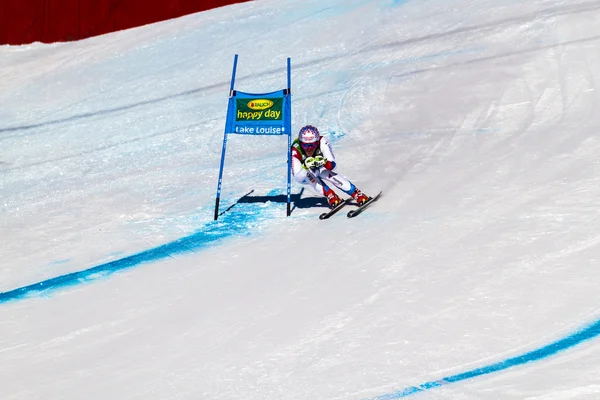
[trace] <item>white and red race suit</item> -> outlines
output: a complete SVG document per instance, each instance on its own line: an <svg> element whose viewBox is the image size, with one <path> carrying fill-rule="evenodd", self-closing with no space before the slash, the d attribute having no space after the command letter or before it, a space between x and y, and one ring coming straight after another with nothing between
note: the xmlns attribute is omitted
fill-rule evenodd
<svg viewBox="0 0 600 400"><path fill-rule="evenodd" d="M305 166L304 162L308 157L302 148L298 139L294 140L291 150L292 154L292 172L296 181L304 185L309 185L320 195L326 195L329 189L327 182L351 196L357 187L345 177L333 171L336 166L336 162L334 154L329 142L325 137L321 136L319 140L319 144L311 157L323 156L327 161L321 168L310 169Z"/></svg>

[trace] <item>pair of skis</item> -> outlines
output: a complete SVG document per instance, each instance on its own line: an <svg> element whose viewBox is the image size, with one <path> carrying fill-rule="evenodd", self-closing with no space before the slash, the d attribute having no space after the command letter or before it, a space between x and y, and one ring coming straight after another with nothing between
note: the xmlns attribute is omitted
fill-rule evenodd
<svg viewBox="0 0 600 400"><path fill-rule="evenodd" d="M369 198L364 204L359 206L355 209L352 210L347 213L347 218L352 218L360 214L367 208L376 201L377 201L382 194L380 191L376 196ZM352 199L349 198L343 201L338 205L329 211L321 214L318 218L322 220L330 217L335 214L342 209L345 205L350 204Z"/></svg>

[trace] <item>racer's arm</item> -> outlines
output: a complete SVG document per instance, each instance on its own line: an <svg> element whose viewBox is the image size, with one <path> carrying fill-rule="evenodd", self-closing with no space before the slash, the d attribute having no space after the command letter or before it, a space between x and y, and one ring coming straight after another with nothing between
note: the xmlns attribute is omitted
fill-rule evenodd
<svg viewBox="0 0 600 400"><path fill-rule="evenodd" d="M320 144L320 149L323 156L327 161L323 166L328 170L333 170L336 166L336 160L331 146L328 141L326 137L321 137Z"/></svg>
<svg viewBox="0 0 600 400"><path fill-rule="evenodd" d="M303 170L303 167L302 156L298 150L294 147L292 147L292 174L295 176Z"/></svg>

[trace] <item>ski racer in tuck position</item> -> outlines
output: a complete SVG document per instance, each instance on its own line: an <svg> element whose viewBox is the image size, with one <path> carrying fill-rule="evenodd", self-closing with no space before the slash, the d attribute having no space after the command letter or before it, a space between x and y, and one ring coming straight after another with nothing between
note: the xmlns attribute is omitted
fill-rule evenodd
<svg viewBox="0 0 600 400"><path fill-rule="evenodd" d="M336 161L331 146L326 138L321 136L317 128L311 125L307 125L300 129L298 137L292 144L292 170L294 177L300 184L309 185L319 194L325 196L332 209L341 204L342 200L327 184L327 182L351 196L360 206L369 200L369 196L364 194L350 181L342 175L333 171L336 166Z"/></svg>

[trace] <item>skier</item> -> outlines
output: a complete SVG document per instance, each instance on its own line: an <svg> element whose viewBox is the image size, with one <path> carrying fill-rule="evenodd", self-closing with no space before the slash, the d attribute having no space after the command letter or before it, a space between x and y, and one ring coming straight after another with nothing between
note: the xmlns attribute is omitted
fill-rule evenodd
<svg viewBox="0 0 600 400"><path fill-rule="evenodd" d="M318 193L326 197L331 208L336 208L343 200L324 182L327 181L353 198L359 205L363 205L370 197L364 194L351 182L345 177L333 171L336 167L336 163L334 154L328 140L324 137L320 136L318 129L310 124L300 129L298 137L292 144L292 171L295 179L300 183L305 185L309 185Z"/></svg>

